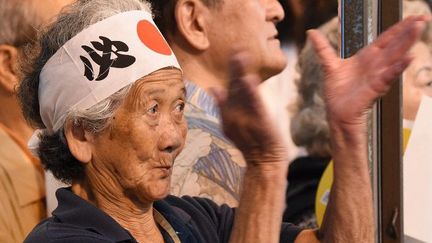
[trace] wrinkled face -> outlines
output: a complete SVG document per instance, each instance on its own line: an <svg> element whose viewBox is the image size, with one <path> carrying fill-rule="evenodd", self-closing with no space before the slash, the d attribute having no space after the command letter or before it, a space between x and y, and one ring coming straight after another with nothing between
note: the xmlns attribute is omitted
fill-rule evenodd
<svg viewBox="0 0 432 243"><path fill-rule="evenodd" d="M170 181L174 160L181 150L184 144L187 131L187 127L183 113L185 102L185 89L180 71L176 70L162 70L148 76L134 85L131 89L126 99L117 111L109 127L96 137L94 143L92 163L96 169L107 171L108 176L114 180L126 194L136 196L142 202L151 202L164 198L169 192Z"/></svg>
<svg viewBox="0 0 432 243"><path fill-rule="evenodd" d="M220 67L224 68L227 62L228 58L232 53L233 49L240 47L247 50L254 58L258 65L256 70L264 80L278 73L284 69L286 65L286 59L281 49L279 40L276 38L278 33L275 25L283 19L284 13L280 3L276 0L224 0L221 5L210 8L210 21L209 36L211 52L211 57L218 62Z"/></svg>
<svg viewBox="0 0 432 243"><path fill-rule="evenodd" d="M415 120L416 115L421 101L422 96L425 95L432 97L432 56L430 48L423 42L418 42L411 50L412 55L415 57L411 64L406 70L403 75L404 80L403 85L403 115L404 119L411 120Z"/></svg>

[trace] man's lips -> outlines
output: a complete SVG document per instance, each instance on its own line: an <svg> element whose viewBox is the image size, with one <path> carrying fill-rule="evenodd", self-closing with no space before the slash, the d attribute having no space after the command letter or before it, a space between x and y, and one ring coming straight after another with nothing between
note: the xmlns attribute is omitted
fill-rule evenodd
<svg viewBox="0 0 432 243"><path fill-rule="evenodd" d="M270 40L278 39L278 32L275 33L268 38Z"/></svg>

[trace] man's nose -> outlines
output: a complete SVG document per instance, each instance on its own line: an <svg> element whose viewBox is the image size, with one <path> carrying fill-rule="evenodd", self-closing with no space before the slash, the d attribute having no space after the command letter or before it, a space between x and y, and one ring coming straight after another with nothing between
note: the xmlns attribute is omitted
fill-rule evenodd
<svg viewBox="0 0 432 243"><path fill-rule="evenodd" d="M282 6L279 2L278 0L267 0L266 3L266 17L267 21L271 21L276 24L276 23L281 22L284 18L284 11Z"/></svg>

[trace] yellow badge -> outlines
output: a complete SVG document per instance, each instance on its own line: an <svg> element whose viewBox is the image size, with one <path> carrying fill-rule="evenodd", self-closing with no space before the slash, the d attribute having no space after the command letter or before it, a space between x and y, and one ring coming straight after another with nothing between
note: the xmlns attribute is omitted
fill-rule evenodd
<svg viewBox="0 0 432 243"><path fill-rule="evenodd" d="M407 147L408 143L411 133L411 129L409 128L403 128L403 151L405 151Z"/></svg>
<svg viewBox="0 0 432 243"><path fill-rule="evenodd" d="M330 190L332 185L333 179L333 161L330 161L321 178L318 187L315 204L315 210L318 226L321 226L326 208L327 206L330 194Z"/></svg>

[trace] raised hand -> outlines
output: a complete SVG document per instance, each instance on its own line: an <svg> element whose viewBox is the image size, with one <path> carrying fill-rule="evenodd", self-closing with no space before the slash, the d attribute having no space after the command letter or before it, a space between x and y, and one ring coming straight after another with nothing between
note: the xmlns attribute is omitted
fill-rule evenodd
<svg viewBox="0 0 432 243"><path fill-rule="evenodd" d="M230 61L231 73L229 87L225 90L211 90L220 107L224 132L242 152L248 165L244 175L241 197L236 213L233 229L230 239L231 243L244 242L279 242L283 210L285 205L286 178L288 169L287 150L266 111L258 92L257 88L261 80L257 74L249 70L257 70L252 68L256 64L251 56L244 52L238 52L232 56Z"/></svg>
<svg viewBox="0 0 432 243"><path fill-rule="evenodd" d="M250 67L254 65L253 58L243 51L233 55L230 61L231 73L229 86L227 90L211 90L220 108L221 112L224 132L235 144L242 152L245 158L248 163L261 163L282 162L287 163L287 152L286 147L283 143L281 138L275 128L276 127L266 111L258 92L257 88L261 81L257 74L249 72Z"/></svg>
<svg viewBox="0 0 432 243"><path fill-rule="evenodd" d="M372 44L362 49L355 55L347 59L339 59L325 38L316 30L308 31L309 38L320 59L324 71L325 77L324 93L327 106L328 118L330 122L334 121L341 125L361 125L365 130L366 116L367 112L375 100L383 95L388 91L396 77L402 73L404 69L408 66L412 58L408 53L409 49L415 42L420 35L429 17L420 16L406 18L406 19L395 25L385 32Z"/></svg>
<svg viewBox="0 0 432 243"><path fill-rule="evenodd" d="M374 242L374 229L372 195L367 155L367 113L375 100L383 95L388 91L396 77L403 72L412 59L407 52L420 35L429 17L421 17L410 17L397 24L384 33L372 44L364 48L351 58L345 59L339 59L324 37L316 31L309 31L309 37L322 63L325 77L324 94L327 110L327 117L331 131L332 156L334 163L334 178L329 201L321 228L318 235L320 242ZM304 232L298 238L305 237L295 242L310 242L311 233Z"/></svg>

